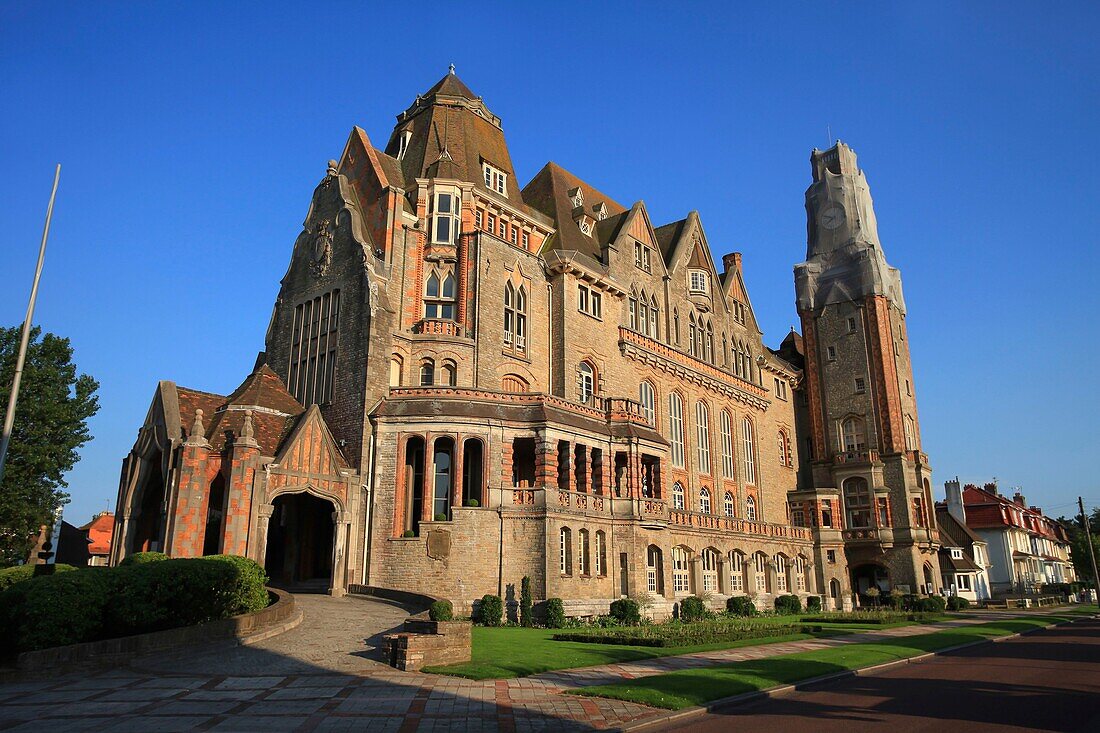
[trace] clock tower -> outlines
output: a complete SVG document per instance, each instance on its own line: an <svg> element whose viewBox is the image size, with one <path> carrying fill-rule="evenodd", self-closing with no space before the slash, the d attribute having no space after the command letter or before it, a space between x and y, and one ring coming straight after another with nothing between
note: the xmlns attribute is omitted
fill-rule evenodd
<svg viewBox="0 0 1100 733"><path fill-rule="evenodd" d="M942 585L937 557L938 541L931 491L931 468L921 446L900 272L886 263L867 181L851 148L839 141L830 149L811 153L812 182L806 193L808 246L806 261L795 266L796 299L804 335L806 420L811 432L803 452L812 464L802 474L810 480L793 497L818 508L816 526L821 544L843 547L853 590L867 600L866 591L874 585L883 594L894 588L910 593L939 592Z"/></svg>

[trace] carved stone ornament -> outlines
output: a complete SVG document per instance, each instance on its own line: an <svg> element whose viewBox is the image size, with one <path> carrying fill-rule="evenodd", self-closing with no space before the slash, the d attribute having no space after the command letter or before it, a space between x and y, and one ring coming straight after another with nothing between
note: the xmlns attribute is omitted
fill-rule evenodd
<svg viewBox="0 0 1100 733"><path fill-rule="evenodd" d="M334 238L335 230L331 220L325 219L313 226L311 234L310 261L310 268L312 273L319 277L324 275L331 264L332 254L332 246Z"/></svg>

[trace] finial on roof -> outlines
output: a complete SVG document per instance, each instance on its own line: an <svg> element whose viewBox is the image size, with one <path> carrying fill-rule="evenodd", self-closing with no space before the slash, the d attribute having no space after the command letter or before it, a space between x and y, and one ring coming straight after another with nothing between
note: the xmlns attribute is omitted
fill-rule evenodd
<svg viewBox="0 0 1100 733"><path fill-rule="evenodd" d="M452 62L449 66L449 74L454 76L455 72L455 66Z"/></svg>
<svg viewBox="0 0 1100 733"><path fill-rule="evenodd" d="M208 447L208 443L205 438L205 429L202 421L203 411L201 408L196 410L195 416L187 439L185 444L189 446L203 446Z"/></svg>
<svg viewBox="0 0 1100 733"><path fill-rule="evenodd" d="M338 165L336 160L329 159L326 174L329 176L336 176L338 173Z"/></svg>
<svg viewBox="0 0 1100 733"><path fill-rule="evenodd" d="M240 436L235 442L236 445L259 447L254 437L254 429L252 417L252 410L245 410L245 414Z"/></svg>

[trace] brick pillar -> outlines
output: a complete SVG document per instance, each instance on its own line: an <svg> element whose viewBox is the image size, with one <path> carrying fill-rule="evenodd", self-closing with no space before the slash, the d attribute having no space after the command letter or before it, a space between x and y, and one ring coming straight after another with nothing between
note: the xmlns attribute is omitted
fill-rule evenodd
<svg viewBox="0 0 1100 733"><path fill-rule="evenodd" d="M590 493L592 488L591 483L591 466L588 460L588 447L581 444L576 444L574 448L574 464L575 490L586 493Z"/></svg>
<svg viewBox="0 0 1100 733"><path fill-rule="evenodd" d="M433 520L434 488L435 479L434 472L434 453L433 436L430 432L425 438L424 465L423 471L424 479L422 489L422 501L420 521L429 521Z"/></svg>
<svg viewBox="0 0 1100 733"><path fill-rule="evenodd" d="M462 506L463 471L464 451L464 441L461 435L456 437L454 451L452 473L452 481L451 504L452 508L456 506Z"/></svg>
<svg viewBox="0 0 1100 733"><path fill-rule="evenodd" d="M636 499L642 498L641 473L642 468L640 455L637 451L632 449L628 455L628 494L631 498Z"/></svg>
<svg viewBox="0 0 1100 733"><path fill-rule="evenodd" d="M398 434L395 439L397 444L396 459L394 470L395 479L394 506L391 535L399 538L405 530L406 520L406 514L410 509L406 506L407 482L412 479L407 468L406 445L408 437L404 434Z"/></svg>
<svg viewBox="0 0 1100 733"><path fill-rule="evenodd" d="M501 481L502 485L509 487L513 486L513 443L510 441L505 441L502 446L501 468L502 476Z"/></svg>
<svg viewBox="0 0 1100 733"><path fill-rule="evenodd" d="M229 453L230 467L227 484L228 499L225 524L226 530L223 546L225 553L246 556L253 498L253 483L260 453L258 443L253 439L251 411L246 411L245 424L240 435L234 441Z"/></svg>
<svg viewBox="0 0 1100 733"><path fill-rule="evenodd" d="M536 445L536 486L541 488L552 487L556 488L557 484L558 461L557 452L557 442L543 437Z"/></svg>
<svg viewBox="0 0 1100 733"><path fill-rule="evenodd" d="M210 446L204 435L203 411L198 409L182 452L175 506L168 506L168 512L175 514L174 521L165 524L172 527L172 535L165 537L163 551L174 557L196 557L202 555L207 504L209 497L208 484L206 477Z"/></svg>
<svg viewBox="0 0 1100 733"><path fill-rule="evenodd" d="M577 486L575 468L574 464L575 460L574 451L574 446L572 442L565 442L565 453L567 462L566 466L567 490L577 492Z"/></svg>

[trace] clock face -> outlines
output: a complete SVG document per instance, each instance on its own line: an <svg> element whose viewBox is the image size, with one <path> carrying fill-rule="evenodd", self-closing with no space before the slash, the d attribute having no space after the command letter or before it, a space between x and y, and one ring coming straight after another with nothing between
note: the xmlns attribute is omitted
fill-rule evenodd
<svg viewBox="0 0 1100 733"><path fill-rule="evenodd" d="M830 230L835 230L845 223L846 217L844 209L840 205L832 204L822 211L819 218L820 223L823 228Z"/></svg>

